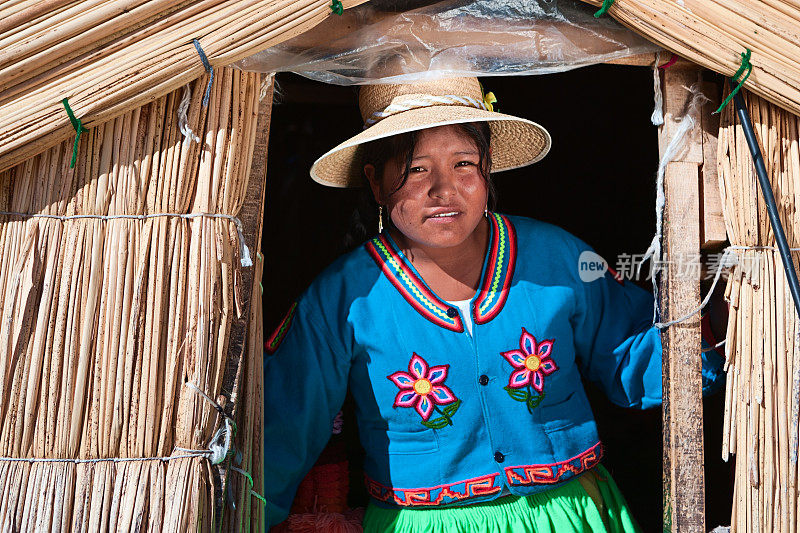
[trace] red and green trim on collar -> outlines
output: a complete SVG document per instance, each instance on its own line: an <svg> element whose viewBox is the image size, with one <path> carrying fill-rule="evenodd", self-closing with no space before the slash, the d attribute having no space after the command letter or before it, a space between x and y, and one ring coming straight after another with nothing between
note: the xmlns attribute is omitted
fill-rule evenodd
<svg viewBox="0 0 800 533"><path fill-rule="evenodd" d="M385 234L380 234L365 245L367 251L392 284L411 306L424 317L440 327L459 333L465 331L460 315L451 311L451 306L431 291L391 240ZM491 230L487 264L480 285L480 289L473 303L473 318L477 324L487 323L499 314L506 302L515 267L517 248L516 233L511 221L503 215L491 212L488 217Z"/></svg>
<svg viewBox="0 0 800 533"><path fill-rule="evenodd" d="M459 333L465 330L459 315L449 316L448 312L451 306L437 297L417 275L388 238L384 235L380 234L366 244L367 251L389 280L405 299L422 315L435 324L445 328Z"/></svg>
<svg viewBox="0 0 800 533"><path fill-rule="evenodd" d="M492 212L489 218L492 230L492 237L489 249L489 261L479 295L473 304L473 316L476 324L483 324L492 320L502 309L506 301L513 276L516 259L517 247L515 228L505 216Z"/></svg>

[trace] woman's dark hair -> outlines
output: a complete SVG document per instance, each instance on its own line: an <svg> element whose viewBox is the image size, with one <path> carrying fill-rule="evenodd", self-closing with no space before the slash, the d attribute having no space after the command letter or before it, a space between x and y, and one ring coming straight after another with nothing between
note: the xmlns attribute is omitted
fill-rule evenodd
<svg viewBox="0 0 800 533"><path fill-rule="evenodd" d="M412 131L372 141L362 145L362 165L373 164L378 182L384 180L383 171L386 164L392 157L399 157L404 164L400 179L392 194L400 190L405 184L408 178L419 131ZM350 228L345 238L345 249L350 250L356 247L375 231L377 231L377 221L378 205L369 186L365 186L361 193L358 205L351 217ZM496 192L490 175L491 165L490 143L491 131L487 122L453 124L474 141L479 153L479 171L487 185L490 209L494 209L496 202ZM391 224L391 220L386 220L384 224Z"/></svg>

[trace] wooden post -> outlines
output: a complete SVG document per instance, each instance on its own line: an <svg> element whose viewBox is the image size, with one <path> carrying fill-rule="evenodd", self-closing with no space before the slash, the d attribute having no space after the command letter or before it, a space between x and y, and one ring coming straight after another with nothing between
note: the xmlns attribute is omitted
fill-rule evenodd
<svg viewBox="0 0 800 533"><path fill-rule="evenodd" d="M700 354L700 314L662 331L663 356L664 532L706 533L705 522L701 361ZM698 116L697 125L690 133L686 148L666 167L663 260L669 262L661 274L661 308L663 321L673 320L689 313L700 304L699 277L679 267L700 251L700 169L703 162L702 127ZM701 68L688 62L678 62L664 72L664 101L665 123L661 128L659 142L661 155L673 136L677 120L686 113L691 94L686 88L701 80Z"/></svg>

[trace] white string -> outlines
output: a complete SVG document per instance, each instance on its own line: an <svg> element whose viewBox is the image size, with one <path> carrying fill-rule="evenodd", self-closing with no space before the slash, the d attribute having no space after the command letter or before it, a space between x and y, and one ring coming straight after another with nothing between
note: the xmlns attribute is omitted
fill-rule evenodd
<svg viewBox="0 0 800 533"><path fill-rule="evenodd" d="M233 422L226 414L224 417L224 424L215 432L210 441L207 450L195 450L177 447L175 449L186 453L193 452L202 452L209 459L212 464L217 465L224 461L230 452L233 435Z"/></svg>
<svg viewBox="0 0 800 533"><path fill-rule="evenodd" d="M415 98L412 98L391 104L382 111L375 111L370 118L365 120L364 130L386 117L399 113L413 109L422 108L438 105L463 105L486 110L490 110L484 102L466 96L456 95L427 95Z"/></svg>
<svg viewBox="0 0 800 533"><path fill-rule="evenodd" d="M230 453L234 431L233 426L233 420L226 414L221 406L191 381L186 381L184 385L198 394L215 408L223 417L224 423L215 433L208 446L209 460L214 464L220 464ZM184 451L190 451L180 448L175 448Z"/></svg>
<svg viewBox="0 0 800 533"><path fill-rule="evenodd" d="M719 263L711 286L699 307L698 307L690 313L684 316L672 321L664 323L658 322L654 324L656 328L663 329L669 326L683 321L691 317L702 310L710 300L710 298L720 277L722 269L727 267L731 267L739 264L739 257L734 250L779 250L778 248L770 246L750 246L732 245L725 248ZM800 251L800 248L790 248L790 251ZM718 347L725 343L724 340L713 347Z"/></svg>
<svg viewBox="0 0 800 533"><path fill-rule="evenodd" d="M219 412L225 416L224 411L221 406L191 381L188 381L184 383L186 387L198 394L202 397L208 402Z"/></svg>
<svg viewBox="0 0 800 533"><path fill-rule="evenodd" d="M722 340L713 346L707 349L701 351L701 353L706 353L712 351L713 351L717 348L725 344L726 342L726 340Z"/></svg>
<svg viewBox="0 0 800 533"><path fill-rule="evenodd" d="M185 138L183 142L188 143L192 140L197 143L200 143L200 138L192 131L188 125L187 113L191 98L191 89L189 83L184 86L183 97L178 107L179 123L179 129Z"/></svg>
<svg viewBox="0 0 800 533"><path fill-rule="evenodd" d="M659 66L661 55L661 51L657 52L655 61L653 65L653 75L654 109L651 115L651 121L653 125L658 126L662 125L664 123L663 112L663 99L660 80Z"/></svg>
<svg viewBox="0 0 800 533"><path fill-rule="evenodd" d="M696 124L694 116L702 105L710 100L701 92L698 84L693 84L688 90L692 95L685 115L676 122L677 126L672 138L664 151L657 170L656 181L657 196L656 201L656 232L651 243L637 267L637 276L640 274L642 264L652 256L651 269L653 273L651 277L654 290L653 323L655 323L657 315L658 297L658 289L654 267L659 265L661 260L661 246L663 219L663 212L665 204L664 179L666 167L685 147L689 134Z"/></svg>
<svg viewBox="0 0 800 533"><path fill-rule="evenodd" d="M107 462L121 463L124 462L161 461L165 462L176 459L202 457L206 457L210 454L208 450L187 450L195 453L185 453L180 455L176 455L161 457L143 457L121 458L72 459L68 458L29 458L7 457L0 457L0 461L8 462L43 463L70 463L77 464Z"/></svg>
<svg viewBox="0 0 800 533"><path fill-rule="evenodd" d="M655 323L654 326L659 329L663 329L669 326L683 321L691 317L703 309L710 299L719 279L723 268L738 264L738 255L729 247L724 250L723 255L720 260L711 286L700 306L688 314L679 318L665 323L659 322ZM728 258L734 258L732 260Z"/></svg>
<svg viewBox="0 0 800 533"><path fill-rule="evenodd" d="M232 221L236 225L240 249L240 259L242 267L250 267L253 263L247 246L244 239L243 229L243 225L240 219L232 215L215 213L159 213L135 215L131 214L111 215L94 215L90 214L76 215L58 215L42 214L38 213L32 214L17 212L0 211L0 216L14 216L30 218L37 218L61 220L92 219L103 220L122 219L143 220L160 217L174 217L188 219L203 217L225 219Z"/></svg>

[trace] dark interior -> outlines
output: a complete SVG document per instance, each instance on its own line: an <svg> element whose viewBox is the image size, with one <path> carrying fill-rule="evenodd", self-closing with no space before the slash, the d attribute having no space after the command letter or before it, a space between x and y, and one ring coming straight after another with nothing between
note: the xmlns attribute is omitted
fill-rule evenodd
<svg viewBox="0 0 800 533"><path fill-rule="evenodd" d="M543 161L529 167L495 175L499 212L522 215L554 223L585 240L616 269L619 254L641 254L647 249L655 229L655 170L658 164L657 129L649 122L653 106L652 71L644 67L597 65L554 75L482 78L484 88L495 93L500 111L536 121L548 129L553 137L553 149ZM267 335L278 325L289 306L321 270L344 251L344 238L360 192L356 190L326 188L312 181L308 173L314 160L335 145L361 130L356 88L327 85L283 73L277 77L278 92L273 109L269 148L263 250L266 260L264 280L264 330ZM638 520L645 532L662 530L662 463L661 410L633 411L612 406L599 391L586 384L606 449L604 465L610 470ZM719 459L724 393L718 393L704 400L706 427L706 512L709 529L730 521L732 467ZM360 452L351 409L345 408L345 436L350 460L351 482L349 502L352 507L367 505L359 458ZM652 290L644 265L642 279L633 280L648 291Z"/></svg>

